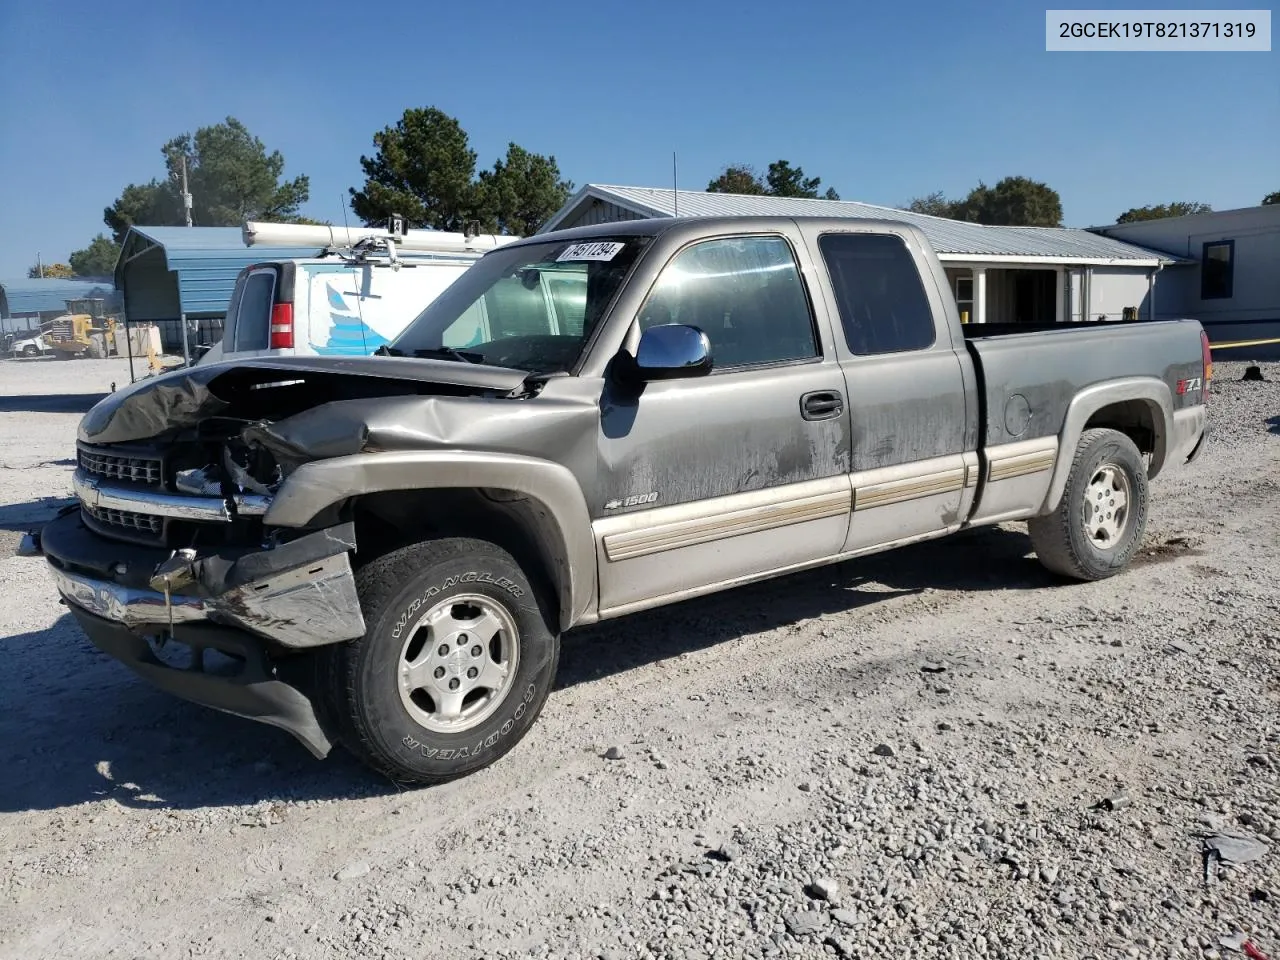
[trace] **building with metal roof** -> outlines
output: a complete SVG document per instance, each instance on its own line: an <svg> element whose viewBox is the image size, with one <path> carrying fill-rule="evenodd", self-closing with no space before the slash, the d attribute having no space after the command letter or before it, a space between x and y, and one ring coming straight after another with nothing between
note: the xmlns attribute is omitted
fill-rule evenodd
<svg viewBox="0 0 1280 960"><path fill-rule="evenodd" d="M50 278L22 279L0 280L0 334L8 334L29 330L38 330L41 321L67 313L69 301L106 299L108 310L116 305L115 290L111 283L93 280Z"/></svg>
<svg viewBox="0 0 1280 960"><path fill-rule="evenodd" d="M157 322L166 349L181 344L182 319L197 326L197 341L215 342L219 337L237 275L245 266L268 260L317 256L318 247L247 247L239 227L170 227L132 226L126 236L115 269L115 283L122 293L124 310L128 322Z"/></svg>
<svg viewBox="0 0 1280 960"><path fill-rule="evenodd" d="M1081 229L995 226L963 222L860 202L713 193L648 187L589 184L583 187L545 224L540 232L592 224L661 217L756 216L809 216L888 220L910 223L922 231L942 260L961 313L972 322L1005 321L1119 320L1127 316L1155 317L1155 276L1165 268L1189 262L1182 257Z"/></svg>

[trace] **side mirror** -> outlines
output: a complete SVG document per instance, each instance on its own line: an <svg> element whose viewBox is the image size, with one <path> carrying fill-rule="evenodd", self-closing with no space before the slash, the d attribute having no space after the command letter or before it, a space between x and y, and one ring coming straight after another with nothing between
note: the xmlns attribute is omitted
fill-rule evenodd
<svg viewBox="0 0 1280 960"><path fill-rule="evenodd" d="M651 327L643 332L637 348L633 369L634 376L641 381L663 380L706 375L712 368L711 344L706 334L697 327L681 324L665 324Z"/></svg>

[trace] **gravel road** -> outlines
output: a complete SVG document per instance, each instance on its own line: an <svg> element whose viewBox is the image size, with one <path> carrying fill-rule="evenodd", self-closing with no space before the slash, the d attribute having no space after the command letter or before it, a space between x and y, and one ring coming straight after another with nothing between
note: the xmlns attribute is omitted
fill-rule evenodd
<svg viewBox="0 0 1280 960"><path fill-rule="evenodd" d="M0 958L853 957L1233 957L1242 933L1266 956L1280 959L1280 364L1264 365L1268 383L1241 382L1242 364L1218 363L1207 453L1179 476L1157 479L1145 548L1130 572L1098 584L1062 584L1035 563L1022 524L986 529L577 631L566 637L558 688L530 736L495 767L446 786L402 793L342 755L316 762L284 733L167 698L89 647L64 611L39 560L8 556L20 530L68 497L75 422L95 394L129 378L116 361L0 364L0 909ZM1227 834L1244 841L1225 851L1249 863L1205 862L1205 837Z"/></svg>

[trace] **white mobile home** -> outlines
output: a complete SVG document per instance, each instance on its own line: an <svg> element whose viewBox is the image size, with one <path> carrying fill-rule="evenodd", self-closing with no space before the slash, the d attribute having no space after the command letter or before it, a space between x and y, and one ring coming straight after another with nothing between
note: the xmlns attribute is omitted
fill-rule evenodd
<svg viewBox="0 0 1280 960"><path fill-rule="evenodd" d="M1262 206L1093 228L1095 232L1193 261L1193 265L1162 274L1156 304L1156 317L1190 316L1202 322L1214 342L1228 342L1280 336L1280 204Z"/></svg>

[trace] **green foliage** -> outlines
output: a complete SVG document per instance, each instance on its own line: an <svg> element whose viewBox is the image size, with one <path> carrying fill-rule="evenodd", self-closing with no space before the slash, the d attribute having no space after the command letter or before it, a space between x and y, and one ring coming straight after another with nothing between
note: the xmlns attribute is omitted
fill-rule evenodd
<svg viewBox="0 0 1280 960"><path fill-rule="evenodd" d="M486 232L523 236L532 235L565 203L573 189L572 183L561 179L554 155L547 157L530 153L514 143L509 143L506 157L495 162L493 171L480 171L477 186L479 207Z"/></svg>
<svg viewBox="0 0 1280 960"><path fill-rule="evenodd" d="M56 262L39 265L33 265L28 269L27 277L31 279L43 278L48 279L69 279L73 277L74 273L71 266L65 263Z"/></svg>
<svg viewBox="0 0 1280 960"><path fill-rule="evenodd" d="M729 165L724 168L718 177L708 184L707 192L743 195L765 195L767 191L766 185L754 168L746 165Z"/></svg>
<svg viewBox="0 0 1280 960"><path fill-rule="evenodd" d="M457 119L433 107L407 109L394 127L387 127L373 135L375 155L359 159L366 179L362 189L350 188L352 210L366 225L381 225L393 214L402 215L410 226L461 232L470 221L479 221L485 230L523 236L533 233L567 200L573 185L562 179L555 158L530 152L511 142L504 157L476 178L476 152L470 148L468 136Z"/></svg>
<svg viewBox="0 0 1280 960"><path fill-rule="evenodd" d="M1017 176L1003 178L993 188L981 183L955 208L956 219L991 225L1058 227L1062 221L1062 207L1058 193L1043 183L1024 177Z"/></svg>
<svg viewBox="0 0 1280 960"><path fill-rule="evenodd" d="M1261 205L1269 205L1280 204L1280 190L1269 194L1264 197L1261 202Z"/></svg>
<svg viewBox="0 0 1280 960"><path fill-rule="evenodd" d="M905 208L906 210L917 213L946 218L953 218L955 203L946 199L942 191L936 191L923 197L913 198Z"/></svg>
<svg viewBox="0 0 1280 960"><path fill-rule="evenodd" d="M72 252L69 258L70 267L77 277L111 277L120 251L120 245L99 232L86 248Z"/></svg>
<svg viewBox="0 0 1280 960"><path fill-rule="evenodd" d="M186 158L188 188L193 197L192 220L196 226L236 226L250 219L296 222L298 209L309 199L309 178L303 174L291 180L282 180L285 162L279 150L268 154L263 143L232 116L223 122L174 137L162 147L167 177L126 186L114 204L104 210L104 221L120 244L130 225L181 225L186 222L181 200L182 160Z"/></svg>
<svg viewBox="0 0 1280 960"><path fill-rule="evenodd" d="M1211 212L1211 206L1202 203L1177 201L1168 204L1152 205L1127 210L1116 219L1117 224L1160 219Z"/></svg>
<svg viewBox="0 0 1280 960"><path fill-rule="evenodd" d="M821 178L805 178L802 167L792 167L787 160L779 160L769 164L768 170L763 179L750 165L730 165L725 167L717 178L708 183L707 192L818 199ZM828 200L840 200L839 194L829 187L821 197Z"/></svg>
<svg viewBox="0 0 1280 960"><path fill-rule="evenodd" d="M473 181L477 154L469 147L468 137L457 120L435 108L415 108L406 110L394 127L387 127L373 135L375 154L371 157L361 156L360 161L366 180L363 190L350 189L352 211L368 225L380 225L392 214L402 214L410 225L453 231L461 230L467 220L476 218L477 196Z"/></svg>
<svg viewBox="0 0 1280 960"><path fill-rule="evenodd" d="M179 225L183 222L180 197L165 183L154 179L145 184L131 184L126 186L115 203L104 209L104 222L111 230L115 243L122 243L129 228L132 224L157 225Z"/></svg>
<svg viewBox="0 0 1280 960"><path fill-rule="evenodd" d="M992 188L981 182L963 199L952 201L946 199L942 192L935 192L912 200L906 209L916 212L989 225L1031 226L1054 227L1061 225L1062 217L1061 201L1057 192L1043 183L1024 177L1017 176L1003 178Z"/></svg>

